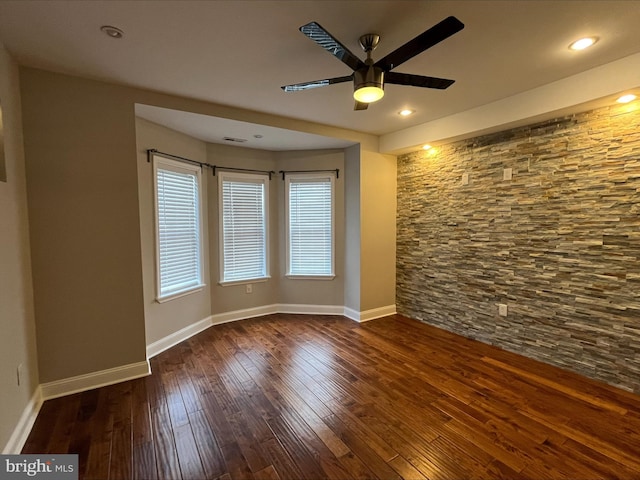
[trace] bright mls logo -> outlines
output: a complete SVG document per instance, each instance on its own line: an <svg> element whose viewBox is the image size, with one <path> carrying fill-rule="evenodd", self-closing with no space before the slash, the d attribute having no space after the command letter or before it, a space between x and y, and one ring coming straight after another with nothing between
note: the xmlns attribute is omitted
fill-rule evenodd
<svg viewBox="0 0 640 480"><path fill-rule="evenodd" d="M36 479L59 480L78 480L78 454L52 455L32 455L0 455L0 480Z"/></svg>

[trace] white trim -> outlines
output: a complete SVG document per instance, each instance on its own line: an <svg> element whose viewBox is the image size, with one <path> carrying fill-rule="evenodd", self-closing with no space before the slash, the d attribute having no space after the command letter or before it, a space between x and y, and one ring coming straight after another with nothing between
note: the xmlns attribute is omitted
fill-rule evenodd
<svg viewBox="0 0 640 480"><path fill-rule="evenodd" d="M302 314L329 315L344 315L345 307L334 305L279 304L269 305L215 314L188 326L148 345L146 349L148 358L151 358L179 343L203 331L211 326L277 313Z"/></svg>
<svg viewBox="0 0 640 480"><path fill-rule="evenodd" d="M395 304L386 306L368 310L359 312L348 307L344 307L344 315L349 318L360 323L379 318L386 316L392 315L397 313Z"/></svg>
<svg viewBox="0 0 640 480"><path fill-rule="evenodd" d="M144 361L104 370L76 376L42 384L40 386L43 400L46 400L59 397L125 381L150 375L151 372L148 360Z"/></svg>
<svg viewBox="0 0 640 480"><path fill-rule="evenodd" d="M211 326L277 313L320 315L341 315L359 322L367 321L396 313L396 305L391 305L362 312L356 311L347 307L336 305L281 304L273 304L262 306L215 314L188 326L148 345L146 350L148 359L153 357L179 343L203 331Z"/></svg>
<svg viewBox="0 0 640 480"><path fill-rule="evenodd" d="M295 304L278 304L278 313L302 314L323 315L344 315L344 307L331 305L317 305Z"/></svg>
<svg viewBox="0 0 640 480"><path fill-rule="evenodd" d="M24 409L13 432L3 450L2 454L20 454L29 435L34 424L43 402L41 388L39 385L35 390L30 400Z"/></svg>
<svg viewBox="0 0 640 480"><path fill-rule="evenodd" d="M164 303L172 300L199 292L203 290L206 284L201 284L194 286L182 291L161 297L157 297L156 300L157 303Z"/></svg>
<svg viewBox="0 0 640 480"><path fill-rule="evenodd" d="M147 344L146 350L147 358L151 358L168 349L185 340L210 327L212 324L211 315L209 317L187 326L167 336L148 345Z"/></svg>
<svg viewBox="0 0 640 480"><path fill-rule="evenodd" d="M386 306L372 309L360 312L360 317L359 321L363 322L387 316L396 314L397 312L395 304Z"/></svg>
<svg viewBox="0 0 640 480"><path fill-rule="evenodd" d="M256 317L272 314L279 313L278 305L269 305L239 310L217 314L211 316L212 325L216 325Z"/></svg>
<svg viewBox="0 0 640 480"><path fill-rule="evenodd" d="M331 280L335 279L335 275L331 274L332 275L297 275L287 274L284 276L288 279L295 280Z"/></svg>
<svg viewBox="0 0 640 480"><path fill-rule="evenodd" d="M344 316L352 320L360 322L360 312L358 311L345 306L344 309Z"/></svg>
<svg viewBox="0 0 640 480"><path fill-rule="evenodd" d="M270 280L272 276L266 275L268 276L248 279L237 280L231 281L221 281L217 283L223 287L239 285L258 283L264 283Z"/></svg>

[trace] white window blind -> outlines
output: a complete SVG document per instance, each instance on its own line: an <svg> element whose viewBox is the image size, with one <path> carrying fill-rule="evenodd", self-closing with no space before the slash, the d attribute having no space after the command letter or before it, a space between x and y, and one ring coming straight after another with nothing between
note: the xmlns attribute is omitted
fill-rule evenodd
<svg viewBox="0 0 640 480"><path fill-rule="evenodd" d="M155 181L157 245L158 301L202 286L201 249L200 182L200 168L156 156L154 160L155 172Z"/></svg>
<svg viewBox="0 0 640 480"><path fill-rule="evenodd" d="M288 236L288 275L295 276L332 276L334 263L333 256L333 220L334 176L292 176L287 176Z"/></svg>
<svg viewBox="0 0 640 480"><path fill-rule="evenodd" d="M268 277L267 251L267 197L268 182L266 176L246 174L229 174L221 173L219 182L221 195L221 216L222 220L221 237L221 258L222 282L233 282L260 279Z"/></svg>

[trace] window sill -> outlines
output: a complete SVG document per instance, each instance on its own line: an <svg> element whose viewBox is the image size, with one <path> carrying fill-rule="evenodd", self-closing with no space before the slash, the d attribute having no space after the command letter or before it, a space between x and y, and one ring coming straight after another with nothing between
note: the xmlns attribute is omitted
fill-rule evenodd
<svg viewBox="0 0 640 480"><path fill-rule="evenodd" d="M240 285L266 282L272 277L267 276L265 277L260 277L252 279L246 279L231 281L223 281L217 282L223 287L236 285Z"/></svg>
<svg viewBox="0 0 640 480"><path fill-rule="evenodd" d="M287 273L286 278L294 280L331 280L335 279L335 275L300 275L288 274Z"/></svg>
<svg viewBox="0 0 640 480"><path fill-rule="evenodd" d="M188 288L188 289L173 293L173 294L166 295L162 297L157 297L156 300L157 303L163 303L182 297L202 291L207 284L201 284L196 286Z"/></svg>

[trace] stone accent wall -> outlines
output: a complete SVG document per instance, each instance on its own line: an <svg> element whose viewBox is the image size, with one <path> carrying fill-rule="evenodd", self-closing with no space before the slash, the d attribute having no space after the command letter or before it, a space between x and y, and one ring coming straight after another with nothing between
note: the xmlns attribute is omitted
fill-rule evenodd
<svg viewBox="0 0 640 480"><path fill-rule="evenodd" d="M398 157L397 306L399 313L445 329L633 391L640 394L640 111L631 104L600 109L539 124L445 145L433 153L420 151ZM507 304L507 317L498 314L498 304ZM512 180L505 180L505 169L511 169ZM468 184L464 185L463 174L468 174Z"/></svg>

